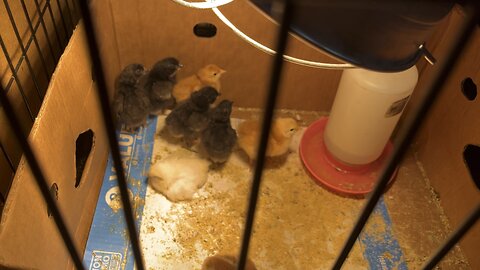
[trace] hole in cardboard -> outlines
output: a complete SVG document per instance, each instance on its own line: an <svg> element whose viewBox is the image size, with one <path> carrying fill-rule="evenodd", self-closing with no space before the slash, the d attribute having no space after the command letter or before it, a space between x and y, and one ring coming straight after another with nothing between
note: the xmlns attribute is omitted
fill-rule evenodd
<svg viewBox="0 0 480 270"><path fill-rule="evenodd" d="M50 189L50 192L51 196L55 198L55 200L58 200L58 185L55 183L53 183ZM51 217L52 215L50 208L48 208L47 211L48 217Z"/></svg>
<svg viewBox="0 0 480 270"><path fill-rule="evenodd" d="M468 170L469 170L471 177L478 189L480 189L480 146L469 144L464 148L463 154L464 160L464 161Z"/></svg>
<svg viewBox="0 0 480 270"><path fill-rule="evenodd" d="M217 32L217 29L215 25L214 24L203 22L205 23L199 23L194 26L193 30L194 34L198 37L201 37L210 38L215 36Z"/></svg>
<svg viewBox="0 0 480 270"><path fill-rule="evenodd" d="M475 100L475 99L477 95L477 87L474 81L469 77L468 77L464 79L461 84L461 90L464 95L467 99L471 101Z"/></svg>
<svg viewBox="0 0 480 270"><path fill-rule="evenodd" d="M94 132L90 129L79 135L76 141L75 159L76 167L76 171L75 188L77 188L80 184L82 177L84 171L93 146L94 140Z"/></svg>

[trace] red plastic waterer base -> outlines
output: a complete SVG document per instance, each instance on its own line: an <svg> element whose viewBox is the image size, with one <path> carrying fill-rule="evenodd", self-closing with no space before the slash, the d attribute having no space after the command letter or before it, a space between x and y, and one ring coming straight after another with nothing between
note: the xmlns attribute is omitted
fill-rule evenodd
<svg viewBox="0 0 480 270"><path fill-rule="evenodd" d="M364 195L372 191L382 169L387 157L391 154L393 147L392 143L388 142L383 152L379 158L373 162L365 165L357 166L352 167L335 160L328 151L324 143L324 131L329 117L323 117L310 125L306 130L300 142L300 156L306 169L316 181L335 192L350 195ZM396 169L391 180L396 176Z"/></svg>

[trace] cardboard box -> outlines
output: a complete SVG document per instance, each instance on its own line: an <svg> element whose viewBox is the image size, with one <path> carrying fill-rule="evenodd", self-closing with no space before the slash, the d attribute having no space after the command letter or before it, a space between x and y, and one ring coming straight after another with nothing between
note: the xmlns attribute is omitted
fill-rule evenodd
<svg viewBox="0 0 480 270"><path fill-rule="evenodd" d="M79 252L84 249L98 196L106 162L108 147L95 86L92 80L90 57L87 50L83 26L78 26L62 57L53 77L43 104L30 134L29 139L50 186L56 184L58 188L58 203L64 219ZM67 269L72 267L69 255L58 232L53 218L49 217L47 208L39 191L26 161L22 158L8 196L0 223L0 265L12 266L22 268L49 269ZM76 180L76 159L81 159L76 154L77 140L82 133L80 140L92 145L90 153L82 157L87 158L81 179Z"/></svg>
<svg viewBox="0 0 480 270"><path fill-rule="evenodd" d="M480 203L480 193L464 161L463 152L468 144L480 146L480 126L477 121L480 114L479 97L471 101L462 93L463 81L468 78L472 79L478 88L480 84L480 29L477 27L458 60L449 77L443 86L441 94L437 99L419 134L417 143L419 160L424 166L426 173L438 195L452 228L459 226L476 204ZM462 247L473 269L480 268L480 258L477 253L480 248L480 221L470 231L459 243ZM450 39L455 38L458 27L464 19L463 11L458 7L452 11L450 22L437 46L433 52L442 61ZM426 69L422 83L417 87L420 95L424 86L436 69ZM480 159L474 162L480 163Z"/></svg>

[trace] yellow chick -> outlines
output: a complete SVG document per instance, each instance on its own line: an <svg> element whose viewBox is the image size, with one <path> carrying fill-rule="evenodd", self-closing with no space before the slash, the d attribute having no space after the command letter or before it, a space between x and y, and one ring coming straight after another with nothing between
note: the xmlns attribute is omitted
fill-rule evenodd
<svg viewBox="0 0 480 270"><path fill-rule="evenodd" d="M215 255L206 258L202 265L202 270L236 270L237 259L235 256L227 255ZM247 258L247 261L245 267L246 270L255 270L257 269L254 264L251 260Z"/></svg>
<svg viewBox="0 0 480 270"><path fill-rule="evenodd" d="M278 118L273 120L269 138L266 154L267 157L274 157L283 155L288 151L291 140L298 128L297 122L291 118ZM238 144L248 156L251 161L255 159L261 131L261 123L257 120L247 120L239 124L237 131L238 135Z"/></svg>
<svg viewBox="0 0 480 270"><path fill-rule="evenodd" d="M175 99L177 103L179 103L190 98L191 93L197 91L205 86L210 86L215 88L219 93L221 88L220 79L221 75L226 72L226 71L217 66L213 64L209 64L200 69L196 74L192 75L181 80L175 85L173 89L172 94Z"/></svg>

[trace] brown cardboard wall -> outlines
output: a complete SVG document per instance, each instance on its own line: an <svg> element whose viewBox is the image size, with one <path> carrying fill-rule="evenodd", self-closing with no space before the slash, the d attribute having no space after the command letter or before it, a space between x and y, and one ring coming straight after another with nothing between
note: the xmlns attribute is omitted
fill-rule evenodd
<svg viewBox="0 0 480 270"><path fill-rule="evenodd" d="M113 98L114 90L113 91L115 78L119 71L121 70L119 50L119 46L117 42L117 31L114 22L112 3L107 0L99 0L90 2L91 10L96 29L96 36L99 43L99 49L101 54L104 67L103 68L108 89L110 98Z"/></svg>
<svg viewBox="0 0 480 270"><path fill-rule="evenodd" d="M434 105L418 137L419 157L424 166L427 175L439 196L443 207L452 227L456 228L476 204L480 202L480 192L473 182L463 160L463 148L468 144L480 145L480 126L478 121L480 114L480 101L478 97L471 102L462 94L461 84L464 79L470 77L480 86L480 31L477 27L474 35L442 89L441 94ZM476 224L473 230L467 234L460 243L473 269L480 269L480 258L478 254L480 239L480 224ZM462 11L458 6L452 14L450 22L445 33L434 52L436 56L440 58L444 55L450 40L454 37L460 24L464 19ZM427 68L417 90L421 91L435 72L435 68Z"/></svg>
<svg viewBox="0 0 480 270"><path fill-rule="evenodd" d="M64 54L51 82L47 95L40 111L29 138L46 177L49 185L58 184L58 204L79 251L83 252L101 184L107 156L107 146L104 128L98 103L95 85L91 78L91 64L86 45L83 27L79 27L75 32ZM64 269L70 262L69 256L58 233L53 219L48 217L46 206L37 188L32 175L24 159L22 159L14 179L0 222L0 264L9 265L22 268L47 269ZM94 134L94 143L79 186L75 188L75 150L77 136L90 129Z"/></svg>

